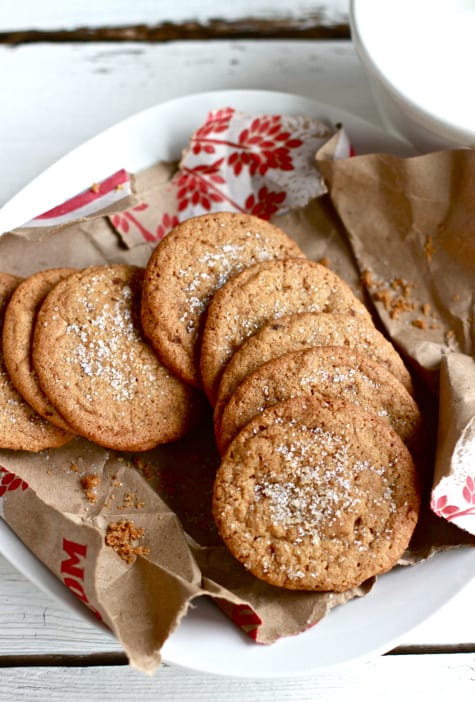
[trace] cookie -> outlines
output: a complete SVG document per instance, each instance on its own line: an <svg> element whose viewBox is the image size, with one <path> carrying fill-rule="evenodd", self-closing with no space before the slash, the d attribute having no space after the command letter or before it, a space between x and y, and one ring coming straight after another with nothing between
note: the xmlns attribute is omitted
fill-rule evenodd
<svg viewBox="0 0 475 702"><path fill-rule="evenodd" d="M144 280L142 310L142 323L145 334L164 364L176 375L197 388L201 387L199 356L204 317L211 295L230 278L245 268L261 261L291 257L304 256L295 242L284 232L270 223L250 215L225 212L218 212L188 219L173 229L154 251L147 266Z"/></svg>
<svg viewBox="0 0 475 702"><path fill-rule="evenodd" d="M352 404L339 401L321 403L315 399L294 398L269 408L245 427L230 445L217 472L213 496L213 515L222 538L233 555L254 575L272 585L295 590L328 591L341 592L360 585L367 579L390 570L398 561L408 545L417 521L420 499L415 468L407 447L387 423Z"/></svg>
<svg viewBox="0 0 475 702"><path fill-rule="evenodd" d="M226 283L213 297L208 308L201 350L201 372L204 389L212 405L216 405L217 393L222 373L233 354L246 339L268 323L291 313L306 312L344 312L366 320L371 319L368 310L354 295L348 285L331 270L310 260L294 259L261 263L247 269Z"/></svg>
<svg viewBox="0 0 475 702"><path fill-rule="evenodd" d="M66 431L70 431L70 427L51 404L41 389L32 361L32 347L33 333L37 312L46 296L56 283L75 272L72 268L58 268L39 272L23 280L14 291L6 308L3 329L3 350L4 362L13 384L18 391L35 411L50 422Z"/></svg>
<svg viewBox="0 0 475 702"><path fill-rule="evenodd" d="M72 275L58 283L47 296L38 313L33 346L33 363L43 391L67 422L77 433L102 446L117 450L142 451L178 438L187 431L199 410L200 403L194 390L177 379L163 366L143 337L140 325L140 302L144 270L133 266L111 265L92 267Z"/></svg>
<svg viewBox="0 0 475 702"><path fill-rule="evenodd" d="M215 410L215 424L219 427L220 418L226 404L234 391L246 376L267 361L290 352L323 345L347 347L361 353L383 365L412 393L412 384L411 377L401 358L390 342L376 329L370 320L343 313L310 313L306 312L286 316L271 322L247 339L235 353L226 367L220 382Z"/></svg>
<svg viewBox="0 0 475 702"><path fill-rule="evenodd" d="M71 439L71 435L49 423L37 414L25 401L12 384L3 359L2 345L0 343L0 449L21 450L35 452L64 445ZM2 328L5 310L9 300L21 279L5 273L0 273L0 332Z"/></svg>
<svg viewBox="0 0 475 702"><path fill-rule="evenodd" d="M304 397L313 396L330 400L340 399L357 404L363 409L385 419L406 444L411 445L415 440L421 425L421 414L415 401L400 382L383 366L358 353L343 347L321 346L283 355L262 365L244 379L231 397L223 412L221 423L216 435L219 451L223 453L233 438L245 425L266 408L292 397Z"/></svg>

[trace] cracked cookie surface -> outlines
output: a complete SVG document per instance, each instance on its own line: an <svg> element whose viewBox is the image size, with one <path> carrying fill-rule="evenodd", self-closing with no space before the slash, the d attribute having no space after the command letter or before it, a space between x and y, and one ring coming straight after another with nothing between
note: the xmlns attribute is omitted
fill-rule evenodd
<svg viewBox="0 0 475 702"><path fill-rule="evenodd" d="M225 367L233 355L246 339L270 322L292 313L305 312L343 312L367 319L371 319L366 307L355 296L348 285L336 274L325 267L307 259L294 258L258 264L245 270L226 283L213 297L208 308L201 350L201 372L204 389L212 405L216 405L219 385Z"/></svg>
<svg viewBox="0 0 475 702"><path fill-rule="evenodd" d="M218 450L223 453L236 434L252 419L268 407L292 397L315 397L330 400L340 399L357 404L363 409L387 421L408 446L414 442L421 425L421 414L415 401L405 388L385 367L350 349L336 346L320 346L283 355L262 365L244 379L231 397L224 410L217 435Z"/></svg>
<svg viewBox="0 0 475 702"><path fill-rule="evenodd" d="M70 276L56 285L46 298L39 311L34 335L33 361L41 386L51 402L77 433L107 448L141 451L178 438L186 432L199 412L200 400L193 389L176 378L163 366L143 336L140 324L140 303L143 269L125 265L91 267Z"/></svg>
<svg viewBox="0 0 475 702"><path fill-rule="evenodd" d="M72 435L46 421L33 410L16 389L12 383L3 359L2 345L0 342L0 448L36 452L46 449L61 446L71 440ZM0 272L0 339L5 310L11 297L21 280L20 278Z"/></svg>
<svg viewBox="0 0 475 702"><path fill-rule="evenodd" d="M222 538L233 555L255 576L273 585L290 589L341 592L360 585L367 579L390 570L406 550L417 521L420 500L414 463L405 445L386 423L352 404L338 401L324 403L313 399L293 398L269 408L246 426L231 444L217 472L213 497L213 514Z"/></svg>
<svg viewBox="0 0 475 702"><path fill-rule="evenodd" d="M6 309L3 330L3 348L5 364L15 387L35 411L50 422L66 431L72 430L49 401L41 389L32 361L32 347L34 327L38 310L47 295L56 284L76 271L70 268L59 268L41 271L30 276L22 281L15 290Z"/></svg>
<svg viewBox="0 0 475 702"><path fill-rule="evenodd" d="M304 312L289 315L272 321L246 340L235 353L226 367L220 382L215 410L215 424L218 430L222 413L232 394L245 377L265 363L284 354L318 346L339 346L354 350L385 366L404 386L412 395L413 391L411 377L396 349L375 327L372 321L346 313L318 313Z"/></svg>
<svg viewBox="0 0 475 702"><path fill-rule="evenodd" d="M296 243L280 229L268 222L250 215L227 212L218 212L188 219L173 229L154 250L146 268L142 305L142 322L145 334L164 364L172 370L176 375L197 388L201 387L199 361L200 347L205 313L212 295L229 279L246 268L259 262L283 258L304 256Z"/></svg>

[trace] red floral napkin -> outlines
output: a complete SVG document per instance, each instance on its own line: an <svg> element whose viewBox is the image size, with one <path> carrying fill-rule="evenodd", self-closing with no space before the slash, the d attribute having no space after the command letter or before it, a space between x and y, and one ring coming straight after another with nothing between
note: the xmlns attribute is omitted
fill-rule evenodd
<svg viewBox="0 0 475 702"><path fill-rule="evenodd" d="M180 221L212 211L232 211L252 214L268 220L275 215L303 206L326 191L315 165L315 154L336 132L319 120L298 116L263 115L257 116L244 114L228 107L210 112L205 123L193 134L179 164L178 170L166 187L167 192L160 192L160 204L150 192L150 199L143 199L137 205L112 217L111 222L125 240L141 238L147 241L159 241ZM334 149L335 157L345 158L351 155L351 147L344 130L338 130Z"/></svg>
<svg viewBox="0 0 475 702"><path fill-rule="evenodd" d="M25 224L21 228L36 228L55 227L67 224L75 220L93 216L104 210L110 210L132 194L132 185L128 173L122 169L98 183L91 183L90 187L72 198L42 214Z"/></svg>

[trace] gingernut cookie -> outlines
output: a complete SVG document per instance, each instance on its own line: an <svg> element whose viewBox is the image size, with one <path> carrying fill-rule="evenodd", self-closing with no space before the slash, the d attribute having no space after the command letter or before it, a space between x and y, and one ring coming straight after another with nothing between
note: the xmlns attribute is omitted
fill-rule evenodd
<svg viewBox="0 0 475 702"><path fill-rule="evenodd" d="M235 390L245 377L261 365L284 354L316 346L340 346L354 350L383 365L412 393L412 383L410 374L393 345L378 331L370 320L344 313L315 313L305 312L289 315L272 321L246 340L237 350L227 365L221 379L214 413L216 426L219 427L220 419L225 406Z"/></svg>
<svg viewBox="0 0 475 702"><path fill-rule="evenodd" d="M71 435L49 423L37 414L25 401L15 388L9 376L3 359L2 344L0 344L0 449L21 450L35 452L64 445L71 439ZM0 273L0 333L2 328L5 310L10 298L21 279L5 273Z"/></svg>
<svg viewBox="0 0 475 702"><path fill-rule="evenodd" d="M408 545L417 521L420 503L415 467L407 447L387 423L352 404L338 401L322 403L313 398L295 398L270 407L245 427L230 445L217 472L213 497L213 514L220 533L231 553L255 576L273 585L298 590L341 592L360 585L367 579L390 570L398 561Z"/></svg>
<svg viewBox="0 0 475 702"><path fill-rule="evenodd" d="M41 271L23 280L13 292L5 312L3 328L3 350L4 362L13 384L18 391L35 411L50 422L66 431L70 431L70 427L51 404L41 389L32 361L32 344L34 327L38 310L47 295L56 284L76 271L70 268L60 268Z"/></svg>
<svg viewBox="0 0 475 702"><path fill-rule="evenodd" d="M296 243L284 232L270 223L250 215L225 212L219 212L191 218L175 227L155 249L146 268L143 291L142 310L142 323L145 334L162 361L174 374L195 387L200 388L199 353L205 313L212 294L230 278L245 268L261 261L291 257L304 256Z"/></svg>
<svg viewBox="0 0 475 702"><path fill-rule="evenodd" d="M34 334L33 361L42 389L70 426L79 434L104 447L119 450L141 451L178 438L187 431L197 412L197 399L193 390L170 374L143 338L139 320L143 269L126 265L94 266L72 275L58 283L48 295L39 311Z"/></svg>
<svg viewBox="0 0 475 702"><path fill-rule="evenodd" d="M302 312L344 312L366 320L371 319L366 307L355 297L350 288L341 278L329 269L310 260L294 258L258 264L245 270L230 280L215 293L209 305L203 336L201 355L201 372L204 389L212 405L216 404L218 389L223 371L233 354L245 340L265 325L288 314Z"/></svg>
<svg viewBox="0 0 475 702"><path fill-rule="evenodd" d="M320 346L283 355L262 365L244 379L231 397L223 412L221 423L216 435L219 451L223 453L233 438L245 425L266 408L292 397L305 397L312 396L329 400L341 399L359 405L362 409L386 420L406 444L410 445L416 437L421 424L421 414L414 400L401 383L383 366L362 355L343 347L333 346Z"/></svg>

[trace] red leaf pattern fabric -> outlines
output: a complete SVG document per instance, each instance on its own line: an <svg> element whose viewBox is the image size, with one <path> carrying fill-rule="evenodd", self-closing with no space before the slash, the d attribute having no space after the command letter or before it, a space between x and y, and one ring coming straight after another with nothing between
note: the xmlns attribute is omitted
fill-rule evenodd
<svg viewBox="0 0 475 702"><path fill-rule="evenodd" d="M234 605L231 614L232 621L244 631L248 636L254 640L258 638L259 627L262 623L262 621L255 611L250 606L242 605Z"/></svg>
<svg viewBox="0 0 475 702"><path fill-rule="evenodd" d="M215 197L197 199L180 197L179 210L183 218L205 213L211 209L253 213L267 220L277 213L305 205L313 198L323 193L325 189L314 164L316 151L332 136L332 132L320 121L306 118L275 115L250 116L227 108L209 113L206 124L195 132L180 164L180 171L187 174L189 186L196 187L193 177L198 178L209 193L213 193ZM176 178L183 184L183 178L180 172ZM213 147L211 152L204 147ZM212 178L219 174L219 180Z"/></svg>
<svg viewBox="0 0 475 702"><path fill-rule="evenodd" d="M178 222L200 214L223 210L253 214L265 219L294 208L301 207L324 192L324 186L315 167L315 155L318 149L333 136L334 132L321 122L310 118L273 115L246 115L228 107L209 112L205 122L193 134L170 186L172 205L168 200L166 212L150 202L144 202L111 218L111 223L126 242L131 237L139 236L147 242L160 241ZM335 150L340 158L349 156L351 146L347 137L342 130L338 132ZM156 211L156 221L151 223L151 211Z"/></svg>
<svg viewBox="0 0 475 702"><path fill-rule="evenodd" d="M142 202L135 206L118 214L113 215L109 220L119 233L126 235L133 231L135 229L141 236L146 241L152 242L157 240L157 236L144 225L137 213L141 213L149 209L149 203Z"/></svg>
<svg viewBox="0 0 475 702"><path fill-rule="evenodd" d="M465 482L458 490L454 489L454 485L446 480L440 481L433 492L431 504L432 511L438 516L456 524L471 533L475 533L475 474L467 476ZM442 491L447 490L447 493Z"/></svg>
<svg viewBox="0 0 475 702"><path fill-rule="evenodd" d="M102 209L116 207L120 209L120 202L132 194L132 183L126 170L121 169L99 182L94 184L87 189L37 217L22 226L27 227L49 227L67 224L72 221L94 215Z"/></svg>
<svg viewBox="0 0 475 702"><path fill-rule="evenodd" d="M0 498L4 496L6 492L15 491L19 489L23 491L28 488L28 484L23 480L15 475L15 474L0 466Z"/></svg>
<svg viewBox="0 0 475 702"><path fill-rule="evenodd" d="M179 224L179 218L175 215L170 215L166 212L162 217L162 218L157 228L157 233L156 231L158 241L162 240L169 232L173 228Z"/></svg>

